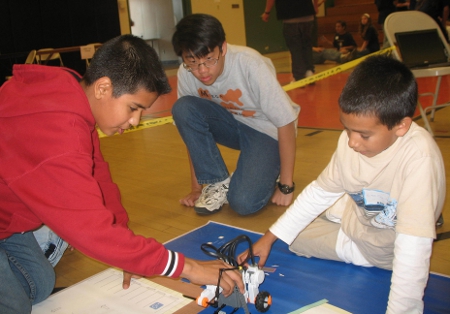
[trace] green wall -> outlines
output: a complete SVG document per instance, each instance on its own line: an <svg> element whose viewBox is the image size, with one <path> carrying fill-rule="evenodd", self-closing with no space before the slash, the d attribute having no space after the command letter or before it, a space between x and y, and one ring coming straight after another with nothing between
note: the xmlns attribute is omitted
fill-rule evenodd
<svg viewBox="0 0 450 314"><path fill-rule="evenodd" d="M276 19L276 11L274 7L271 12L269 22L262 21L261 16L265 8L265 0L244 0L244 13L246 28L246 36L247 46L251 47L263 54L284 51L288 51L282 33L282 22Z"/></svg>
<svg viewBox="0 0 450 314"><path fill-rule="evenodd" d="M276 19L276 13L275 8L272 10L270 19L267 23L262 21L261 16L265 8L265 0L244 0L244 15L246 27L246 36L247 46L251 47L263 54L284 51L288 51L282 33L282 23ZM184 14L187 15L192 13L190 0L183 0L183 6Z"/></svg>

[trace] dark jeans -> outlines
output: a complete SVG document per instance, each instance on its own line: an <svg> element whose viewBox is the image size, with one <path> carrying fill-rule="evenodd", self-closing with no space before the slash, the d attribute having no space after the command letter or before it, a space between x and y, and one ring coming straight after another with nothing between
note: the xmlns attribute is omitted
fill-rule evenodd
<svg viewBox="0 0 450 314"><path fill-rule="evenodd" d="M314 72L314 68L312 54L312 34L314 23L312 20L311 22L293 23L283 23L283 33L287 47L290 50L292 62L292 72L295 80L299 80L305 78L305 74L308 69Z"/></svg>
<svg viewBox="0 0 450 314"><path fill-rule="evenodd" d="M313 50L313 60L314 64L322 64L326 61L333 61L338 63L342 63L341 60L341 54L338 50L330 48L326 48L328 49L325 49L321 52L314 52Z"/></svg>
<svg viewBox="0 0 450 314"><path fill-rule="evenodd" d="M221 106L209 100L193 96L184 96L176 101L172 109L173 118L180 134L188 149L195 171L198 183L203 184L209 184L225 180L230 175L217 144L223 145L240 151L238 162L230 182L227 199L231 208L241 215L247 215L258 211L267 204L274 191L276 180L280 171L280 161L278 141L236 120L233 115Z"/></svg>
<svg viewBox="0 0 450 314"><path fill-rule="evenodd" d="M55 274L52 266L45 256L37 242L32 232L27 232L22 234L15 234L6 239L0 240L0 313L5 314L30 313L32 305L40 302L47 298L53 290L55 282Z"/></svg>

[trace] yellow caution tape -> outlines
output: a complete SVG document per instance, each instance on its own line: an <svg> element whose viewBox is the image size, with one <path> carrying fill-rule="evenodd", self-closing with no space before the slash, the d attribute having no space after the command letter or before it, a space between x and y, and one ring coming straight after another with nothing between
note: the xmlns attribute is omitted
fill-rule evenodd
<svg viewBox="0 0 450 314"><path fill-rule="evenodd" d="M331 76L350 69L356 66L365 59L370 56L380 54L388 54L396 47L390 47L385 49L354 60L337 66L314 75L309 77L283 86L284 91L289 91L296 88L302 87ZM126 133L142 130L148 128L165 124L169 123L173 123L173 119L171 115L166 117L158 118L154 119L141 121L140 124L124 131ZM97 128L100 138L107 137L101 130Z"/></svg>
<svg viewBox="0 0 450 314"><path fill-rule="evenodd" d="M137 131L148 128L165 124L169 123L173 123L173 119L171 115L166 117L158 118L149 120L145 120L141 121L140 122L137 126L131 128L124 131L124 133L127 133ZM100 138L105 137L107 137L98 127L97 130ZM118 133L114 134L117 135Z"/></svg>
<svg viewBox="0 0 450 314"><path fill-rule="evenodd" d="M286 92L297 88L302 87L331 76L350 69L357 66L361 62L370 56L381 54L390 54L395 47L390 47L373 53L365 56L343 64L337 66L321 72L314 75L301 80L299 80L283 86L283 88Z"/></svg>

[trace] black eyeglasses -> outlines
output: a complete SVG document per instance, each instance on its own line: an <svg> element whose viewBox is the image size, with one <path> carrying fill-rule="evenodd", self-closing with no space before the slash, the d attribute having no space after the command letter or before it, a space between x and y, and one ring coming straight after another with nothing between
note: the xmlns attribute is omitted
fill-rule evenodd
<svg viewBox="0 0 450 314"><path fill-rule="evenodd" d="M183 67L189 72L194 72L198 71L200 66L203 65L208 68L214 67L217 64L220 57L220 52L219 54L219 58L209 58L205 61L201 63L189 63L187 64L183 62Z"/></svg>

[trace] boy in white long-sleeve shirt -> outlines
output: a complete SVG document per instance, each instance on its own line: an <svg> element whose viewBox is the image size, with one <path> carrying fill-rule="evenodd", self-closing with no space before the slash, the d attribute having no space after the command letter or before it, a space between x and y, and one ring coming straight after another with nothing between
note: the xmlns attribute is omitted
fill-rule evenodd
<svg viewBox="0 0 450 314"><path fill-rule="evenodd" d="M254 254L260 257L259 266L264 265L273 243L279 238L290 245L290 250L299 255L341 261L367 267L375 266L393 271L386 313L422 313L424 307L422 299L427 282L433 240L436 236L435 224L441 212L445 196L445 173L442 156L434 140L427 131L412 121L417 102L417 84L411 71L398 61L384 56L374 56L358 65L350 76L339 99L340 119L345 129L339 139L337 148L330 162L318 178L306 187L291 206L253 247ZM246 257L245 251L237 258L242 263Z"/></svg>

